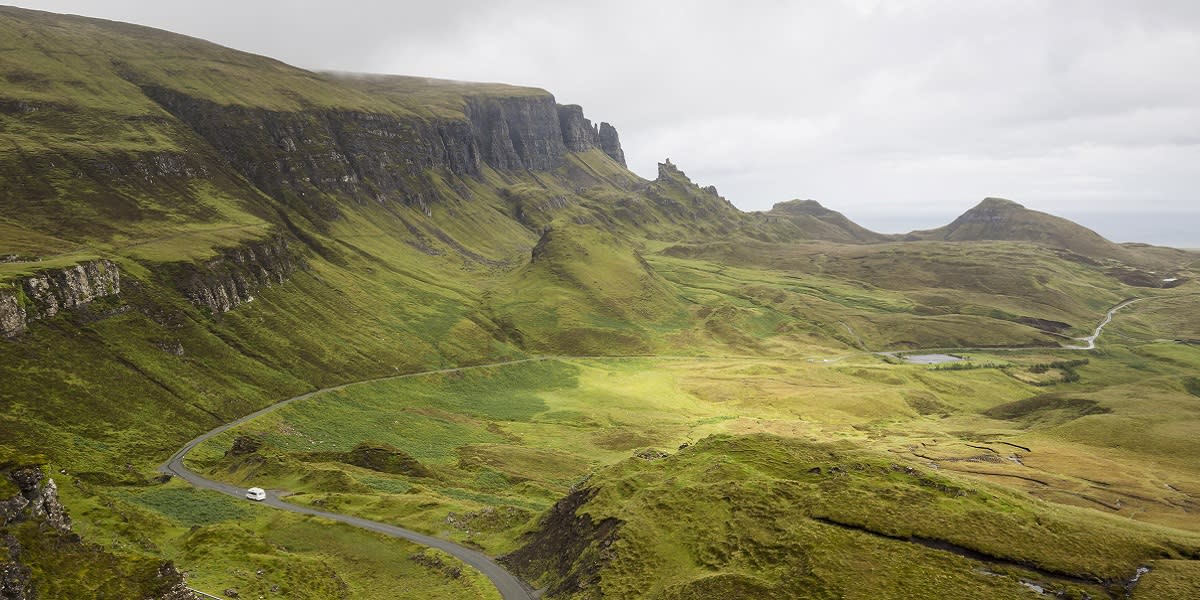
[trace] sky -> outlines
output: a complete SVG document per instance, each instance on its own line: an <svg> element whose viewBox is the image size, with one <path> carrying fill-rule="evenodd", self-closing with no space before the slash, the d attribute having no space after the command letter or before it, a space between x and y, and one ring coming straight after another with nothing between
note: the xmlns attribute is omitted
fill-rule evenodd
<svg viewBox="0 0 1200 600"><path fill-rule="evenodd" d="M987 196L1003 197L1092 226L1111 239L1200 248L1200 4L1194 0L917 0L566 2L559 0L409 1L195 0L17 0L24 7L128 21L180 32L310 69L389 73L531 85L552 91L560 103L580 104L592 121L608 121L618 129L631 170L653 179L657 163L668 157L698 183L713 186L743 210L765 210L778 201L811 197L872 229L893 232L940 226Z"/></svg>

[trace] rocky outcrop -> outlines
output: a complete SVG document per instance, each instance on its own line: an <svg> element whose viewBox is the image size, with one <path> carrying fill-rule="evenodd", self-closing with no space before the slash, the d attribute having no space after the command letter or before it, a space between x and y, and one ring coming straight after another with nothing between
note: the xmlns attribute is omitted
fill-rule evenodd
<svg viewBox="0 0 1200 600"><path fill-rule="evenodd" d="M70 533L70 520L58 498L55 482L51 479L42 484L44 476L39 467L22 467L9 472L5 475L17 487L17 492L10 497L0 501L0 600L26 600L35 598L31 569L22 562L22 546L18 538L8 532L8 526L29 521L37 522L57 532Z"/></svg>
<svg viewBox="0 0 1200 600"><path fill-rule="evenodd" d="M479 176L484 165L502 171L528 170L547 171L561 167L567 153L599 148L624 165L624 159L616 132L608 123L593 128L578 106L558 106L553 96L544 93L507 97L482 95L465 97L462 119L428 119L401 115L337 109L279 111L236 105L223 105L162 87L145 86L144 93L206 140L231 167L268 195L328 220L341 215L335 200L407 204L428 212L428 204L437 193L425 172L439 168L458 175Z"/></svg>
<svg viewBox="0 0 1200 600"><path fill-rule="evenodd" d="M596 126L584 117L582 108L577 105L559 105L558 110L560 127L564 144L567 150L573 152L583 152L597 147L619 164L626 166L625 158L616 129L608 123L603 122Z"/></svg>
<svg viewBox="0 0 1200 600"><path fill-rule="evenodd" d="M579 510L595 496L598 490L592 488L576 489L559 501L541 517L537 529L523 536L521 547L509 554L499 557L500 562L527 581L549 581L545 597L566 597L598 586L601 569L613 558L612 544L617 540L623 522L610 517L595 522L590 515Z"/></svg>
<svg viewBox="0 0 1200 600"><path fill-rule="evenodd" d="M198 596L187 587L185 577L172 562L168 561L161 564L157 571L153 594L148 600L199 600Z"/></svg>
<svg viewBox="0 0 1200 600"><path fill-rule="evenodd" d="M16 486L16 493L0 502L0 600L31 600L38 597L36 581L24 555L27 549L32 554L51 552L58 554L59 565L85 561L90 566L109 575L124 588L112 591L113 597L144 598L148 600L194 600L195 596L186 586L183 574L170 562L155 564L137 560L127 563L98 546L85 541L71 531L71 521L59 498L55 480L45 478L41 468L34 466L12 468L4 476ZM57 573L61 578L76 575ZM55 576L43 573L38 577ZM64 597L91 597L77 595Z"/></svg>
<svg viewBox="0 0 1200 600"><path fill-rule="evenodd" d="M482 159L490 166L499 170L525 170L546 171L555 169L562 164L566 151L558 113L558 106L551 95L501 98L484 96L467 98L465 113L471 124L472 132L479 146Z"/></svg>
<svg viewBox="0 0 1200 600"><path fill-rule="evenodd" d="M478 175L481 170L480 153L470 122L447 120L433 122L387 114L348 110L322 109L292 112L214 103L163 88L147 87L142 91L200 135L238 172L262 191L293 206L304 207L329 220L340 215L337 205L327 196L359 203L392 202L420 206L432 193L423 173L428 169L441 168L460 175Z"/></svg>
<svg viewBox="0 0 1200 600"><path fill-rule="evenodd" d="M11 497L0 502L0 527L5 527L13 523L34 520L59 531L69 532L71 527L70 519L58 498L57 487L53 479L49 479L43 484L44 475L39 467L26 467L13 470L7 476L16 485L18 492Z"/></svg>
<svg viewBox="0 0 1200 600"><path fill-rule="evenodd" d="M282 237L269 240L249 243L223 252L217 257L201 265L188 265L181 277L181 287L184 294L193 304L209 309L213 315L225 313L254 299L253 294L261 288L283 283L295 270L305 268L305 262L290 250L287 240Z"/></svg>
<svg viewBox="0 0 1200 600"><path fill-rule="evenodd" d="M52 317L64 310L80 308L99 298L120 295L120 271L116 264L108 260L101 259L82 263L68 268L47 270L17 280L10 289L0 289L0 335L10 337L26 331L29 321Z"/></svg>
<svg viewBox="0 0 1200 600"><path fill-rule="evenodd" d="M599 146L599 134L597 128L585 117L581 105L558 105L558 111L559 121L563 142L567 150L574 152L582 152Z"/></svg>
<svg viewBox="0 0 1200 600"><path fill-rule="evenodd" d="M615 128L607 122L602 122L599 127L598 133L598 137L601 150L616 162L623 166L627 166L622 147L621 147L618 134Z"/></svg>
<svg viewBox="0 0 1200 600"><path fill-rule="evenodd" d="M658 163L658 168L657 177L655 181L659 183L665 183L675 179L681 179L691 184L691 180L667 157L662 163Z"/></svg>

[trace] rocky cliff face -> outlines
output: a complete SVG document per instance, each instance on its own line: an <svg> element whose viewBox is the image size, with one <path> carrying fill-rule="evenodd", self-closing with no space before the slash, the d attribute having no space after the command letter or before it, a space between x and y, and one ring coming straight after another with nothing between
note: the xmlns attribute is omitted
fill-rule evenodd
<svg viewBox="0 0 1200 600"><path fill-rule="evenodd" d="M524 535L522 539L523 546L512 552L499 558L500 562L527 581L549 581L546 598L567 597L598 587L600 570L614 557L613 543L618 539L622 522L611 517L596 522L586 513L579 514L579 509L595 496L597 489L579 489L560 500L540 519L537 529Z"/></svg>
<svg viewBox="0 0 1200 600"><path fill-rule="evenodd" d="M479 147L470 124L462 121L428 122L391 115L339 110L284 112L241 106L221 105L160 88L144 88L145 93L203 137L235 170L265 193L296 206L305 206L327 219L336 218L339 213L333 198L358 202L395 202L412 205L421 204L430 193L422 175L426 169L442 168L459 175L478 175L481 167Z"/></svg>
<svg viewBox="0 0 1200 600"><path fill-rule="evenodd" d="M616 129L608 123L602 122L599 127L598 134L599 146L603 152L615 161L623 166L627 166L623 150L620 144L619 137Z"/></svg>
<svg viewBox="0 0 1200 600"><path fill-rule="evenodd" d="M466 96L463 119L430 120L386 114L330 109L290 112L219 104L160 87L143 87L143 92L201 136L239 173L264 192L291 205L302 206L329 220L339 216L336 200L358 202L396 202L426 209L435 194L424 172L440 168L458 175L478 176L484 165L502 171L523 170L548 171L561 166L567 153L600 148L624 165L624 160L615 129L604 123L597 129L585 118L579 106L558 106L550 94L512 97Z"/></svg>
<svg viewBox="0 0 1200 600"><path fill-rule="evenodd" d="M592 148L599 147L599 133L595 126L584 116L582 108L578 105L558 105L559 122L564 144L568 151L581 152Z"/></svg>
<svg viewBox="0 0 1200 600"><path fill-rule="evenodd" d="M16 468L7 474L7 478L17 487L17 492L9 498L0 500L0 569L0 598L7 600L26 600L35 598L31 569L22 563L23 551L20 541L6 529L11 525L29 521L37 522L57 532L70 533L70 520L58 498L56 485L52 478L41 484L44 477L40 467Z"/></svg>
<svg viewBox="0 0 1200 600"><path fill-rule="evenodd" d="M283 283L295 270L304 268L304 261L289 249L288 243L283 237L269 240L251 243L225 251L218 257L200 266L189 266L181 279L181 287L186 297L196 305L208 308L214 314L221 314L253 300L253 294L260 288Z"/></svg>
<svg viewBox="0 0 1200 600"><path fill-rule="evenodd" d="M0 540L0 598L7 600L29 600L32 596L32 570L21 562L22 554L22 549L18 540L13 535L4 535Z"/></svg>
<svg viewBox="0 0 1200 600"><path fill-rule="evenodd" d="M99 298L120 294L120 270L115 264L107 260L94 260L63 269L49 270L17 280L12 289L0 290L0 335L10 337L25 331L30 321L54 316L63 310L79 308Z"/></svg>
<svg viewBox="0 0 1200 600"><path fill-rule="evenodd" d="M565 147L572 152L583 152L597 147L619 164L626 166L625 158L616 129L608 123L602 121L597 127L584 117L582 108L577 105L558 105L560 127Z"/></svg>
<svg viewBox="0 0 1200 600"><path fill-rule="evenodd" d="M509 98L479 97L468 98L465 112L471 123L471 128L483 159L488 165L499 170L526 170L545 171L552 170L561 165L566 152L556 104L552 96L542 96Z"/></svg>

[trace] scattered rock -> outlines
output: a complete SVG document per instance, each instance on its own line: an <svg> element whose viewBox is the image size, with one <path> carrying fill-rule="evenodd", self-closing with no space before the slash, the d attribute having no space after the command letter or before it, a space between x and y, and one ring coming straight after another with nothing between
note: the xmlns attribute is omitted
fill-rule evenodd
<svg viewBox="0 0 1200 600"><path fill-rule="evenodd" d="M158 341L154 342L155 347L164 352L178 356L183 356L185 353L182 343L177 340L167 340L163 341Z"/></svg>
<svg viewBox="0 0 1200 600"><path fill-rule="evenodd" d="M7 600L32 600L31 569L20 562L21 554L21 548L16 538L10 535L5 535L0 541L0 598Z"/></svg>
<svg viewBox="0 0 1200 600"><path fill-rule="evenodd" d="M634 456L641 459L650 461L657 460L668 457L670 454L654 448L647 448L634 453Z"/></svg>
<svg viewBox="0 0 1200 600"><path fill-rule="evenodd" d="M405 475L415 477L429 477L433 474L414 457L395 447L387 444L372 442L362 442L349 451L345 459L346 463L384 473Z"/></svg>
<svg viewBox="0 0 1200 600"><path fill-rule="evenodd" d="M153 597L147 600L194 600L197 596L187 588L184 574L179 571L172 562L168 561L159 566L156 575L158 583L158 589Z"/></svg>
<svg viewBox="0 0 1200 600"><path fill-rule="evenodd" d="M246 435L238 435L235 439L227 455L236 456L241 456L256 453L263 445L263 441L259 438Z"/></svg>
<svg viewBox="0 0 1200 600"><path fill-rule="evenodd" d="M446 524L457 529L471 533L483 531L499 531L519 526L528 522L533 515L530 511L512 506L502 506L500 507L486 507L480 510L461 514L453 512L448 513L445 519Z"/></svg>
<svg viewBox="0 0 1200 600"><path fill-rule="evenodd" d="M223 591L223 593L226 597L233 598L239 598L239 593L236 588L228 588Z"/></svg>

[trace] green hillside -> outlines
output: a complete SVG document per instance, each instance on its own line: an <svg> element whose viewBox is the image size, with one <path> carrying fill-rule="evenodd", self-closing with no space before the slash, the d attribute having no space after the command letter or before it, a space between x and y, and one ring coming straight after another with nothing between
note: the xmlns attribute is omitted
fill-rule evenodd
<svg viewBox="0 0 1200 600"><path fill-rule="evenodd" d="M0 470L0 504L35 492L12 474L40 465L72 518L71 529L47 533L44 516L25 509L1 512L0 529L21 547L0 556L40 598L88 598L91 573L119 573L115 597L165 597L184 571L197 589L268 598L492 598L489 580L452 557L396 539L231 499L162 474L157 467L195 436L285 399L330 386L369 381L286 406L199 446L188 462L213 480L296 492L289 502L378 519L509 556L518 574L560 596L657 597L796 597L801 583L817 597L885 597L891 584L959 568L920 593L1019 595L1026 568L1075 593L1102 594L1144 561L1156 561L1140 595L1186 589L1196 565L1197 439L1195 255L1164 248L1115 245L1068 221L991 199L945 228L898 238L876 234L813 202L783 202L767 213L745 213L665 159L653 181L628 171L611 125L599 126L543 89L393 76L316 73L188 37L123 23L0 7ZM590 536L554 547L545 525L585 507L620 542L599 550ZM1001 439L1039 447L1027 475L1013 462L983 473L964 448ZM995 576L974 574L975 559L892 538L934 538L1017 564ZM910 365L890 352L940 348L969 356L956 370ZM1146 298L1120 311L1094 352L1071 351L1119 301ZM950 473L930 473L913 451L930 436L954 448L937 459ZM880 521L887 515L913 520L914 510L938 516L946 532ZM404 379L379 378L529 358L545 360ZM862 543L888 562L877 572L851 552ZM1007 548L995 546L1012 527L1024 533ZM704 519L736 523L721 536ZM833 460L847 476L826 479ZM239 434L254 451L233 452ZM1143 470L1146 478L1107 475Z"/></svg>

